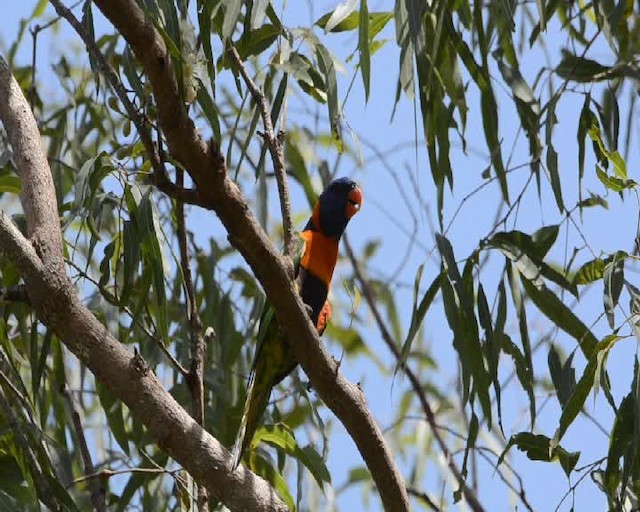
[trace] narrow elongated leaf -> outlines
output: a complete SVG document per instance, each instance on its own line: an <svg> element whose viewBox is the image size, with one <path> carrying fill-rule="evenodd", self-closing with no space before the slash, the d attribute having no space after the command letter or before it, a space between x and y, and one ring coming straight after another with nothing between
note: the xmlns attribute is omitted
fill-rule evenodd
<svg viewBox="0 0 640 512"><path fill-rule="evenodd" d="M370 70L371 64L369 42L369 15L367 3L367 0L360 0L360 7L358 41L359 63L361 73L365 92L365 102L368 102L370 87Z"/></svg>
<svg viewBox="0 0 640 512"><path fill-rule="evenodd" d="M331 32L338 25L347 19L350 15L355 14L354 12L358 4L358 0L346 0L345 2L341 3L336 7L327 20L323 28L324 28L325 32ZM320 25L320 19L318 23Z"/></svg>
<svg viewBox="0 0 640 512"><path fill-rule="evenodd" d="M633 180L625 180L612 176L608 175L600 166L596 165L596 174L598 178L603 184L607 188L615 192L620 192L626 189L633 188L638 184Z"/></svg>
<svg viewBox="0 0 640 512"><path fill-rule="evenodd" d="M605 267L603 276L604 288L604 308L610 328L614 329L615 320L614 315L614 311L619 299L624 283L624 265L626 253L617 252L612 256L612 260Z"/></svg>
<svg viewBox="0 0 640 512"><path fill-rule="evenodd" d="M331 483L331 476L321 456L317 453L313 447L309 445L303 448L298 446L291 430L285 424L279 424L275 425L266 425L260 428L255 434L252 443L253 444L263 441L279 448L289 455L297 459L309 470L321 489L324 489L324 483Z"/></svg>
<svg viewBox="0 0 640 512"><path fill-rule="evenodd" d="M589 125L590 103L591 99L589 94L587 94L580 114L577 133L578 147L578 159L579 163L578 168L579 173L578 190L581 191L582 187L581 185L584 174L585 146L585 141ZM580 199L581 197L581 192L580 193Z"/></svg>
<svg viewBox="0 0 640 512"><path fill-rule="evenodd" d="M593 387L599 363L600 354L606 354L621 337L614 335L609 335L604 338L594 349L590 354L589 361L582 376L576 386L572 394L566 403L561 416L557 430L551 443L551 450L555 449L568 429L582 409L588 395Z"/></svg>
<svg viewBox="0 0 640 512"><path fill-rule="evenodd" d="M481 105L483 124L486 142L490 152L492 164L495 170L500 186L503 198L506 203L509 203L509 197L507 179L502 157L500 141L498 134L498 110L494 94L491 88L487 87L486 89L481 91Z"/></svg>
<svg viewBox="0 0 640 512"><path fill-rule="evenodd" d="M329 52L323 45L318 43L316 46L316 55L320 69L325 78L329 119L333 136L338 148L339 153L343 151L343 145L340 127L341 113L339 105L337 84L335 66L332 58Z"/></svg>
<svg viewBox="0 0 640 512"><path fill-rule="evenodd" d="M498 422L502 431L501 400L501 387L498 378L498 365L502 342L502 334L495 335L491 315L483 286L480 282L478 286L477 300L478 318L481 326L484 331L485 345L484 343L485 357L488 363L488 373L489 379L493 386L496 398L498 413ZM466 451L465 453L465 461L466 459Z"/></svg>
<svg viewBox="0 0 640 512"><path fill-rule="evenodd" d="M226 41L232 34L234 30L243 4L243 0L225 0L224 4L225 7L221 38Z"/></svg>
<svg viewBox="0 0 640 512"><path fill-rule="evenodd" d="M560 404L564 408L575 389L576 385L575 371L572 365L573 356L575 352L572 352L570 356L562 363L558 352L553 344L550 347L548 357L548 365L553 384Z"/></svg>
<svg viewBox="0 0 640 512"><path fill-rule="evenodd" d="M369 12L369 39L372 40L387 24L394 16L392 12ZM360 20L360 13L353 12L345 18L342 21L331 28L330 32L334 33L346 31L351 31L359 28ZM316 25L328 32L326 28L329 20L333 13L329 12L324 15L315 22Z"/></svg>
<svg viewBox="0 0 640 512"><path fill-rule="evenodd" d="M549 279L577 297L577 289L574 283L570 282L566 277L547 264L542 260L557 236L557 226L550 226L544 231L535 232L533 237L519 231L503 232L497 233L485 243L490 246L497 248L514 263L522 274L538 288L544 285L542 277Z"/></svg>
<svg viewBox="0 0 640 512"><path fill-rule="evenodd" d="M255 473L261 476L271 483L279 496L284 501L288 508L294 512L296 509L294 500L289 490L288 484L281 474L266 460L262 457L254 453L251 458L251 467Z"/></svg>
<svg viewBox="0 0 640 512"><path fill-rule="evenodd" d="M527 394L529 401L530 416L532 429L534 425L536 417L536 402L534 392L534 381L533 370L531 363L507 334L504 333L501 346L503 352L511 357L516 370L516 375L523 389Z"/></svg>
<svg viewBox="0 0 640 512"><path fill-rule="evenodd" d="M110 430L118 444L127 455L130 455L129 444L129 439L125 427L122 402L113 396L109 390L96 379L96 390L109 425Z"/></svg>
<svg viewBox="0 0 640 512"><path fill-rule="evenodd" d="M551 440L547 437L543 435L536 435L529 432L522 432L512 436L509 441L505 449L498 459L498 465L502 463L506 454L511 447L515 445L520 450L526 453L527 457L531 460L547 461L548 462L558 460L568 478L579 460L580 452L569 452L557 445L553 446Z"/></svg>
<svg viewBox="0 0 640 512"><path fill-rule="evenodd" d="M476 414L472 412L467 439L461 471L462 478L467 478L467 465L469 452L475 448L475 445L479 428L479 422ZM455 492L461 492L461 489Z"/></svg>
<svg viewBox="0 0 640 512"><path fill-rule="evenodd" d="M402 346L396 366L395 373L403 366L410 352L413 341L420 328L428 309L440 288L442 276L442 274L438 275L431 284L418 305L418 289L423 266L421 266L416 277L414 288L414 301L411 321L407 336Z"/></svg>
<svg viewBox="0 0 640 512"><path fill-rule="evenodd" d="M261 26L265 17L266 12L267 8L270 4L270 0L253 0L253 6L251 12L251 29L254 30Z"/></svg>
<svg viewBox="0 0 640 512"><path fill-rule="evenodd" d="M153 297L156 308L156 320L159 336L164 342L168 342L168 321L166 291L164 281L164 271L163 258L158 236L161 232L157 216L157 212L151 199L151 191L147 190L141 197L140 192L136 187L127 187L125 194L129 209L136 223L141 245L141 252L144 265L149 268L154 291Z"/></svg>
<svg viewBox="0 0 640 512"><path fill-rule="evenodd" d="M577 285L580 284L586 284L591 283L600 279L603 277L606 264L604 260L600 258L596 258L582 265L578 271L575 274L573 278L573 283Z"/></svg>
<svg viewBox="0 0 640 512"><path fill-rule="evenodd" d="M622 74L622 70L617 71L610 67L601 64L593 60L577 56L563 50L563 59L556 69L556 73L562 78L579 82L587 83L613 79Z"/></svg>
<svg viewBox="0 0 640 512"><path fill-rule="evenodd" d="M585 324L550 290L545 286L539 289L528 280L523 277L522 282L527 294L542 313L561 329L576 339L586 357L589 358L593 353L597 344L597 340Z"/></svg>

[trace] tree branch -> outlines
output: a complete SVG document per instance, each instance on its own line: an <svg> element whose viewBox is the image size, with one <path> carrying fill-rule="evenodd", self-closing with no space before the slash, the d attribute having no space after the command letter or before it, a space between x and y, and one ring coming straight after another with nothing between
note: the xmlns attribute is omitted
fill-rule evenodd
<svg viewBox="0 0 640 512"><path fill-rule="evenodd" d="M458 483L468 504L474 512L484 512L484 509L478 500L473 490L467 486L438 428L433 411L430 405L423 388L417 376L405 362L401 368L406 374L415 393L418 398L429 425L451 472ZM362 290L362 294L366 301L373 315L383 340L398 362L400 358L400 353L397 348L398 346L389 332L380 312L377 307L373 290L369 281L365 277L360 265L353 252L347 237L345 235L344 243L348 257L353 267L355 276Z"/></svg>
<svg viewBox="0 0 640 512"><path fill-rule="evenodd" d="M235 47L230 46L228 52L238 71L241 75L260 111L265 132L261 134L270 153L274 168L279 194L284 235L284 254L290 259L291 269L293 269L293 249L294 243L291 213L290 199L286 174L282 141L283 137L283 132L275 134L268 101L263 91L257 86L247 71Z"/></svg>
<svg viewBox="0 0 640 512"><path fill-rule="evenodd" d="M62 393L66 400L70 410L74 429L79 442L79 446L84 466L85 477L95 473L95 467L92 461L83 428L80 415L76 407L73 399L65 383ZM96 511L101 512L106 512L106 489L101 479L90 479L89 487L91 490L91 501Z"/></svg>
<svg viewBox="0 0 640 512"><path fill-rule="evenodd" d="M93 373L103 383L128 406L135 418L146 426L149 433L163 449L230 508L238 510L286 511L286 506L267 482L243 467L233 473L228 470L230 454L218 441L200 427L162 386L157 378L138 354L132 355L96 318L80 301L64 270L62 255L62 239L51 172L40 140L40 136L27 102L4 60L0 56L0 117L11 140L22 183L23 203L34 246L29 243L6 215L0 211L0 252L11 259L25 276L30 299L37 315Z"/></svg>
<svg viewBox="0 0 640 512"><path fill-rule="evenodd" d="M129 44L144 68L152 87L158 108L159 120L172 156L182 164L191 177L208 208L214 210L227 230L231 242L246 260L263 286L275 310L278 321L286 333L295 333L296 343L291 344L294 355L305 371L318 394L344 425L356 444L375 481L384 506L388 510L409 510L409 501L405 487L392 455L367 407L361 390L339 374L336 362L332 361L321 343L290 277L286 265L253 215L245 198L227 174L225 162L216 143L205 144L183 106L164 40L134 0L95 0L96 5L114 25Z"/></svg>
<svg viewBox="0 0 640 512"><path fill-rule="evenodd" d="M180 256L180 262L184 283L187 308L187 315L189 322L189 329L191 356L191 362L189 371L186 376L186 382L192 398L192 415L199 425L204 426L204 413L205 409L203 368L206 349L205 339L202 332L202 322L198 310L194 285L189 260L189 255L187 243L187 233L185 223L185 211L183 202L177 199L176 203L177 233ZM208 496L206 490L203 486L198 486L198 505L201 512L208 512ZM184 177L184 172L180 167L177 171L177 185L182 188Z"/></svg>

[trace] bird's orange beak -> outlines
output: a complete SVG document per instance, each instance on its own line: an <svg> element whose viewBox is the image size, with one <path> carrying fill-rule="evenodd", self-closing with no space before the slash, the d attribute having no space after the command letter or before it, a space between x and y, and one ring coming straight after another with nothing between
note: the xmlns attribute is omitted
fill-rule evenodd
<svg viewBox="0 0 640 512"><path fill-rule="evenodd" d="M348 196L348 201L346 209L346 215L348 219L352 218L360 209L362 204L363 199L362 192L360 188L356 186L355 188L349 191Z"/></svg>

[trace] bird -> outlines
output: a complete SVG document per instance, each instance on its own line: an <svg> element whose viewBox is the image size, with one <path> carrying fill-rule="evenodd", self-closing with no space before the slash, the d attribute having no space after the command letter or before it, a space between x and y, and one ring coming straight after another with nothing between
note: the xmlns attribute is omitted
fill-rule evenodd
<svg viewBox="0 0 640 512"><path fill-rule="evenodd" d="M294 276L296 287L319 335L323 333L331 315L331 306L327 298L338 255L339 241L349 221L361 208L363 197L360 187L351 178L343 177L332 181L321 194L304 229L299 234L294 253ZM296 342L291 337L286 341L276 318L273 307L266 303L261 317L257 338L257 346L248 383L243 413L232 453L233 469L237 468L250 443L269 402L272 389L294 370L297 363L289 344Z"/></svg>

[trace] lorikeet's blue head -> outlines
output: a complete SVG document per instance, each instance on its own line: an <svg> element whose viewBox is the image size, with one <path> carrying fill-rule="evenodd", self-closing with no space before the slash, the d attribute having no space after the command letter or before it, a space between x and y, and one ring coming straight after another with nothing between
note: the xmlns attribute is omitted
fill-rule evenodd
<svg viewBox="0 0 640 512"><path fill-rule="evenodd" d="M344 231L349 220L359 211L363 199L361 190L355 182L349 178L343 177L331 182L320 196L314 209L312 217L304 230L320 231L326 236L339 239Z"/></svg>

